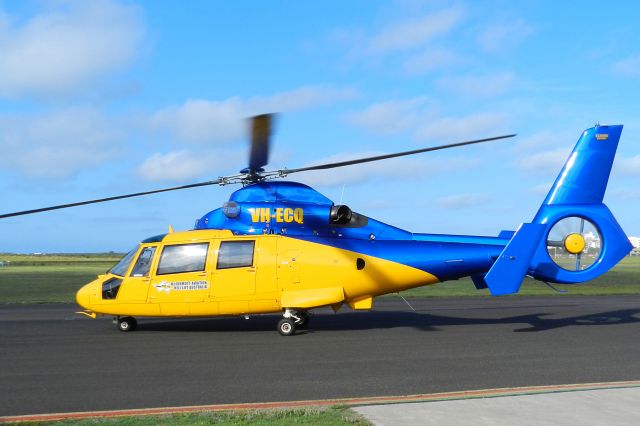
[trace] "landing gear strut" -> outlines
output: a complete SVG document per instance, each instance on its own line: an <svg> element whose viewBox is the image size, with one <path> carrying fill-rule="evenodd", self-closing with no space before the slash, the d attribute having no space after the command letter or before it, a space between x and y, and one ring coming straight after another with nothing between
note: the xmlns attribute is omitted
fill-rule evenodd
<svg viewBox="0 0 640 426"><path fill-rule="evenodd" d="M118 330L125 332L133 331L135 330L137 326L137 322L135 318L131 317L118 317L116 321Z"/></svg>
<svg viewBox="0 0 640 426"><path fill-rule="evenodd" d="M309 314L305 311L298 311L288 308L283 312L283 319L279 321L277 329L280 334L284 336L288 336L293 335L298 327L303 327L307 325L309 318Z"/></svg>

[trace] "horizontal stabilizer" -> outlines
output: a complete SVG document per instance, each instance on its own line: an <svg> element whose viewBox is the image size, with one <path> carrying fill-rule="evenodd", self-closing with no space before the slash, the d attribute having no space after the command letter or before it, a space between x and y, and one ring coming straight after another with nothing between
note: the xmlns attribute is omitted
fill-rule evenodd
<svg viewBox="0 0 640 426"><path fill-rule="evenodd" d="M492 295L496 296L517 293L521 285L523 279L527 273L532 258L536 250L546 228L543 224L525 223L516 232L514 236L502 252L487 274L484 279Z"/></svg>
<svg viewBox="0 0 640 426"><path fill-rule="evenodd" d="M503 230L499 233L498 238L511 239L515 233L515 231L505 230Z"/></svg>

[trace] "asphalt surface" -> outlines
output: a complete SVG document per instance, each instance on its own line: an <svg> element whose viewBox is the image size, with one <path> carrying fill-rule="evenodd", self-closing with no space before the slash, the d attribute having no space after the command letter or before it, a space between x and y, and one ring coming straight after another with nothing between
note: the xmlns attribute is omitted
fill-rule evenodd
<svg viewBox="0 0 640 426"><path fill-rule="evenodd" d="M555 297L457 298L411 300L415 313L399 299L379 300L372 312L322 311L311 318L310 330L290 337L282 337L274 330L279 317L274 315L250 318L178 319L141 319L136 332L124 333L117 331L109 318L93 320L75 315L74 305L0 305L0 415L6 415L211 404L415 394L506 387L632 380L640 379L640 296L577 297L561 296Z"/></svg>

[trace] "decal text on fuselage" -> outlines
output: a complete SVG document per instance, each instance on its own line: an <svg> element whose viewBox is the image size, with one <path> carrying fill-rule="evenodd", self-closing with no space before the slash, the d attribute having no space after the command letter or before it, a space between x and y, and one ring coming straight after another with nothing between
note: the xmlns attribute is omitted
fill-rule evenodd
<svg viewBox="0 0 640 426"><path fill-rule="evenodd" d="M249 208L248 210L251 215L251 220L255 223L259 222L268 223L274 220L278 223L288 223L295 222L302 225L304 221L304 213L302 208L273 208L275 209L267 208Z"/></svg>

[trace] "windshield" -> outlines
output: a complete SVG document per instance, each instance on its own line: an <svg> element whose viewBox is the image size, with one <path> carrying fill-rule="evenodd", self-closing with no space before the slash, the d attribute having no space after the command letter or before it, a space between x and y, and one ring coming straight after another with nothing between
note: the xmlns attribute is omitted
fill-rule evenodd
<svg viewBox="0 0 640 426"><path fill-rule="evenodd" d="M124 256L109 272L109 273L120 276L124 277L136 253L138 248L136 247Z"/></svg>

